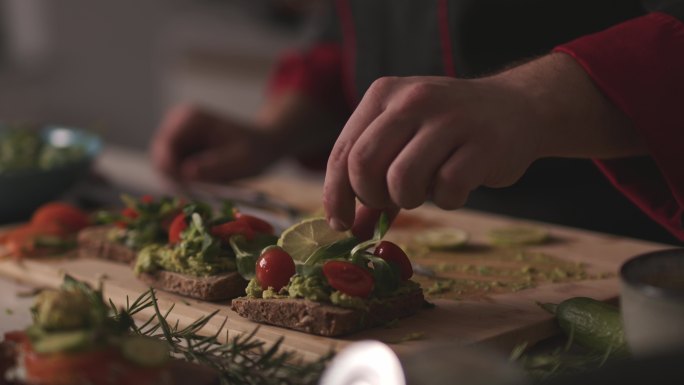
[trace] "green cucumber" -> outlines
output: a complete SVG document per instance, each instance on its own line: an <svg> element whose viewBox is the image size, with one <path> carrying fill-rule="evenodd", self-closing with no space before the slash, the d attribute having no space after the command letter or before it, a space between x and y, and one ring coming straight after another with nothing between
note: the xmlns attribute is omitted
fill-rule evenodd
<svg viewBox="0 0 684 385"><path fill-rule="evenodd" d="M48 354L48 353L69 352L81 350L91 345L93 340L93 336L91 332L87 331L79 330L77 331L46 333L35 340L33 344L33 348L36 352Z"/></svg>
<svg viewBox="0 0 684 385"><path fill-rule="evenodd" d="M170 358L170 350L168 344L160 340L143 336L132 336L124 339L121 345L121 351L123 356L129 361L140 366L147 367L158 367L167 363Z"/></svg>
<svg viewBox="0 0 684 385"><path fill-rule="evenodd" d="M588 349L603 353L621 355L628 354L628 349L618 308L609 304L586 297L576 297L564 301L559 304L539 304L546 310L556 315L560 328L577 344Z"/></svg>

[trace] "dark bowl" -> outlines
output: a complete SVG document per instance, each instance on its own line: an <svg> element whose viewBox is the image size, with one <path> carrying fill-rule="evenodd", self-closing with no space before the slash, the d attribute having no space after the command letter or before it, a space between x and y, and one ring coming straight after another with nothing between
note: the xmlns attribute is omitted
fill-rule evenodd
<svg viewBox="0 0 684 385"><path fill-rule="evenodd" d="M27 219L33 211L42 204L58 198L66 192L77 182L87 175L94 159L101 151L101 141L98 136L80 129L58 126L47 126L40 131L40 135L46 142L58 147L80 146L85 150L83 156L71 162L48 169L29 169L0 175L0 223L5 223Z"/></svg>

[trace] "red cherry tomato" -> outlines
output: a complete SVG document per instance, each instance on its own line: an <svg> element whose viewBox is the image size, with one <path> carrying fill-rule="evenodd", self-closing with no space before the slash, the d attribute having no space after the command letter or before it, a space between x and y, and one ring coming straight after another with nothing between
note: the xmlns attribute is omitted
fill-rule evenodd
<svg viewBox="0 0 684 385"><path fill-rule="evenodd" d="M171 223L169 230L168 238L170 244L178 244L181 240L181 234L188 226L185 216L186 215L182 213L177 215Z"/></svg>
<svg viewBox="0 0 684 385"><path fill-rule="evenodd" d="M227 242L232 235L242 235L248 240L252 240L254 237L254 230L245 222L235 220L218 225L212 227L210 231L212 235L218 237L224 241Z"/></svg>
<svg viewBox="0 0 684 385"><path fill-rule="evenodd" d="M389 263L394 263L399 267L401 280L405 281L411 278L413 274L413 271L411 263L405 252L397 245L388 241L381 241L376 247L373 254L383 259Z"/></svg>
<svg viewBox="0 0 684 385"><path fill-rule="evenodd" d="M374 286L374 280L372 274L368 271L350 262L342 261L328 261L323 266L323 273L327 279L329 284L335 289L343 293L353 296L367 298L371 293Z"/></svg>
<svg viewBox="0 0 684 385"><path fill-rule="evenodd" d="M276 291L287 285L290 279L295 273L295 265L291 256L280 247L274 246L265 249L260 256L256 264L256 278L262 289L265 290L271 287Z"/></svg>
<svg viewBox="0 0 684 385"><path fill-rule="evenodd" d="M91 351L71 353L40 354L35 352L28 346L24 346L23 360L28 383L44 385L62 385L85 384L101 385L124 384L152 384L161 383L161 377L166 367L154 368L145 368L139 367L125 360L115 348L108 348Z"/></svg>
<svg viewBox="0 0 684 385"><path fill-rule="evenodd" d="M65 203L57 202L52 202L39 207L34 213L31 219L31 225L43 225L56 224L63 228L66 232L74 233L89 225L90 221L88 215L80 209L74 206Z"/></svg>
<svg viewBox="0 0 684 385"><path fill-rule="evenodd" d="M235 215L236 220L246 222L255 232L265 234L270 234L270 235L274 234L274 230L273 226L269 223L261 219L254 216L243 214L238 211Z"/></svg>

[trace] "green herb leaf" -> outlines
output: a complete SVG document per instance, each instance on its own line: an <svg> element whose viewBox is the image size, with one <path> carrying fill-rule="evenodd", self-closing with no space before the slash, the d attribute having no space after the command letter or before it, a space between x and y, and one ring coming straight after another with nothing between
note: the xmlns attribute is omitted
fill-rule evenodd
<svg viewBox="0 0 684 385"><path fill-rule="evenodd" d="M372 271L375 283L374 292L380 297L390 294L397 289L400 283L400 273L398 268L393 264L389 264L388 262L381 258L370 255L367 256L373 267Z"/></svg>
<svg viewBox="0 0 684 385"><path fill-rule="evenodd" d="M297 275L304 277L321 276L323 275L322 270L322 265L314 265L296 264L295 266Z"/></svg>
<svg viewBox="0 0 684 385"><path fill-rule="evenodd" d="M357 245L358 241L355 237L352 236L318 248L308 257L304 263L306 265L314 265L321 262L321 261L338 258L343 258L349 255L352 249Z"/></svg>
<svg viewBox="0 0 684 385"><path fill-rule="evenodd" d="M241 235L234 235L230 237L229 242L232 249L235 254L237 271L244 279L249 280L255 277L255 268L256 262L260 255L262 250L267 247L276 244L278 238L276 236L265 234L257 234L253 240L247 241L245 237Z"/></svg>
<svg viewBox="0 0 684 385"><path fill-rule="evenodd" d="M383 211L380 215L375 227L373 238L358 244L357 246L352 249L351 254L353 255L365 250L375 245L380 242L386 233L389 229L390 223L387 214Z"/></svg>

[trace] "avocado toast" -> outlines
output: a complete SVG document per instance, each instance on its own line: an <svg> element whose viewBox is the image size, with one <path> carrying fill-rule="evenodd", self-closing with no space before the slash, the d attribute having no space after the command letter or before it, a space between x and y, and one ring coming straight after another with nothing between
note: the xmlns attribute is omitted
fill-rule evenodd
<svg viewBox="0 0 684 385"><path fill-rule="evenodd" d="M384 214L376 227L375 236L370 241L361 242L348 233L338 233L329 228L323 218L305 220L282 233L277 246L264 249L256 263L254 272L246 289L247 296L235 299L231 302L233 310L252 321L270 324L324 336L339 336L386 323L414 314L426 304L419 284L410 280L413 273L410 262L403 250L393 243L380 240L387 230L388 222Z"/></svg>
<svg viewBox="0 0 684 385"><path fill-rule="evenodd" d="M152 287L203 300L212 301L227 300L242 295L247 282L241 275L237 257L242 262L245 258L245 250L238 248L234 237L238 237L243 248L255 248L259 250L276 242L272 225L258 218L240 213L228 205L216 216L212 215L212 211L207 205L200 203L185 204L182 212L175 217L170 226L168 243L162 244L151 244L144 247L139 251L136 260L134 270L139 278Z"/></svg>

